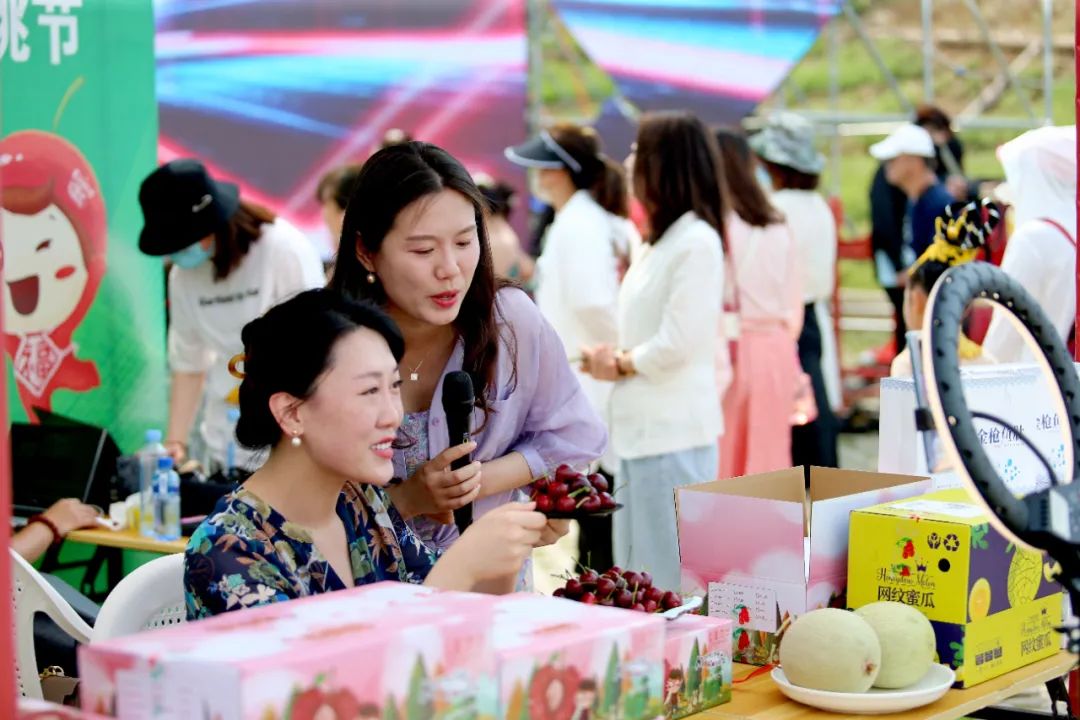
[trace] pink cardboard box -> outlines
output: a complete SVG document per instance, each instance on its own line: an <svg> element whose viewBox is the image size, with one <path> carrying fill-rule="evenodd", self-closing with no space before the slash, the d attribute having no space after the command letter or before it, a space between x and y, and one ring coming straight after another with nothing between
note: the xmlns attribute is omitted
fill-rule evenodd
<svg viewBox="0 0 1080 720"><path fill-rule="evenodd" d="M497 712L489 614L473 595L437 593L426 588L399 583L382 583L243 611L83 647L80 653L82 707L127 720L213 718L223 720L311 720L317 716L372 719L452 716L467 709L469 718L493 719Z"/></svg>
<svg viewBox="0 0 1080 720"><path fill-rule="evenodd" d="M730 701L732 688L732 632L733 624L732 620L696 615L685 615L667 623L666 632L664 671L664 703L667 719L674 720L686 717Z"/></svg>
<svg viewBox="0 0 1080 720"><path fill-rule="evenodd" d="M657 615L588 605L562 599L520 594L495 600L494 644L498 667L501 716L504 720L592 718L618 718L622 720L649 720L663 715L662 678L666 621Z"/></svg>
<svg viewBox="0 0 1080 720"><path fill-rule="evenodd" d="M38 700L23 697L18 699L15 720L106 720L104 716L82 711L78 708L69 707Z"/></svg>
<svg viewBox="0 0 1080 720"><path fill-rule="evenodd" d="M785 620L823 606L845 607L849 515L852 511L893 500L916 496L929 491L929 479L898 475L817 468L811 468L809 494L805 489L803 468L792 469L677 488L676 501L682 575L682 589L685 594L707 594L708 615L734 620L734 661L762 666L772 661L777 631Z"/></svg>

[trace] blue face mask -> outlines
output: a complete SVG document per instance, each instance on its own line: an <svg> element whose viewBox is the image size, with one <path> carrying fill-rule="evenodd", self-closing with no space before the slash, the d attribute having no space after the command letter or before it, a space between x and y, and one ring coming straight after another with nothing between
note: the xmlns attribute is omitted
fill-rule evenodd
<svg viewBox="0 0 1080 720"><path fill-rule="evenodd" d="M767 192L772 192L774 188L773 187L771 178L765 167L759 163L755 165L755 175L757 180L763 189Z"/></svg>
<svg viewBox="0 0 1080 720"><path fill-rule="evenodd" d="M201 243L196 243L188 247L169 256L171 261L176 265L182 268L189 269L197 268L211 258L213 254L213 246L209 249L203 247Z"/></svg>

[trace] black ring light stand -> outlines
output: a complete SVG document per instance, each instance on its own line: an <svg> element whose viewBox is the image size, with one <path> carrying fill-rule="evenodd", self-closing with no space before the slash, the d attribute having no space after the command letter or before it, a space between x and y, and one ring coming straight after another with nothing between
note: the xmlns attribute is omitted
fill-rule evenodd
<svg viewBox="0 0 1080 720"><path fill-rule="evenodd" d="M1080 607L1080 484L1073 488L1072 479L1080 475L1080 384L1071 357L1042 309L1020 285L996 267L983 263L973 263L950 269L932 291L928 307L929 331L924 333L922 360L928 404L943 446L955 470L992 512L991 520L1002 533L1026 547L1046 550L1063 568L1060 580L1070 593L1076 607ZM1021 333L1033 352L1037 364L1052 377L1060 393L1052 397L1059 415L1065 420L1063 430L1066 448L1066 467L1072 467L1067 478L1059 480L1051 475L1051 487L1017 499L997 474L980 443L964 394L959 366L958 345L961 322L970 303L980 300L990 301L1007 311L1006 316L1019 328L1028 330L1030 337Z"/></svg>
<svg viewBox="0 0 1080 720"><path fill-rule="evenodd" d="M1070 355L1041 306L1015 281L991 264L977 262L950 268L932 290L926 313L928 320L919 343L912 350L919 413L916 422L922 432L936 430L950 468L987 508L991 522L1000 533L1022 546L1044 550L1062 567L1058 580L1068 592L1074 609L1080 607L1080 484L1073 486L1073 479L1080 476L1080 383ZM1057 478L1039 452L1035 453L1049 473L1051 486L1018 499L1008 488L983 450L973 422L975 416L997 423L1001 420L970 411L963 392L958 351L961 325L969 305L980 300L995 304L1019 331L1045 375L1051 376L1059 392L1051 396L1059 418L1066 451L1066 478ZM1069 652L1080 653L1080 627L1060 628L1067 635ZM928 442L928 466L934 471L934 459ZM1034 450L1027 438L1022 441Z"/></svg>

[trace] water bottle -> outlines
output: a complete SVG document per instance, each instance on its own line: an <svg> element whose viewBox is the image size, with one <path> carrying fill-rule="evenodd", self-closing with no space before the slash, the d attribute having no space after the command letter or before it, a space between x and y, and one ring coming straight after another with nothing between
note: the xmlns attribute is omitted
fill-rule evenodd
<svg viewBox="0 0 1080 720"><path fill-rule="evenodd" d="M173 458L165 456L159 459L154 486L154 535L161 540L177 540L180 536L180 481L179 476L173 468Z"/></svg>
<svg viewBox="0 0 1080 720"><path fill-rule="evenodd" d="M236 467L237 459L236 460L237 450L236 429L240 414L239 408L231 407L227 409L226 417L229 429L228 434L228 442L226 448L226 458L225 471L226 477L231 477L233 472Z"/></svg>
<svg viewBox="0 0 1080 720"><path fill-rule="evenodd" d="M141 535L151 537L155 535L154 516L154 479L157 472L159 459L166 456L166 451L162 443L162 432L157 429L148 429L145 434L145 445L138 451L139 485L140 500L139 509L139 531Z"/></svg>

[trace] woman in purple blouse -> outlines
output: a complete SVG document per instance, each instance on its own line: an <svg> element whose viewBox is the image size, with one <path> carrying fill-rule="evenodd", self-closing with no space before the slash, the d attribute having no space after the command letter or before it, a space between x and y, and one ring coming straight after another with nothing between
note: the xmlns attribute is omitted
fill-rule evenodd
<svg viewBox="0 0 1080 720"><path fill-rule="evenodd" d="M411 142L379 150L363 167L346 210L339 252L330 288L380 304L402 329L406 348L400 367L405 420L393 465L402 482L389 493L405 516L424 516L413 522L420 535L437 549L448 547L458 536L450 512L473 501L476 516L513 499L524 499L523 487L563 463L582 466L601 456L607 443L606 432L571 371L561 341L523 291L495 280L483 213L484 198L463 166L443 149L421 142ZM478 398L472 419L473 443L450 448L441 397L443 377L456 369L469 372ZM470 452L473 463L453 472L449 468L452 461Z"/></svg>

